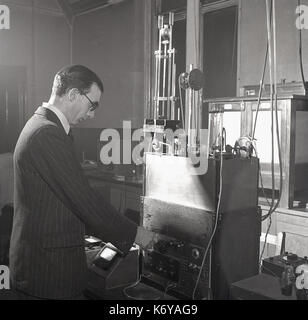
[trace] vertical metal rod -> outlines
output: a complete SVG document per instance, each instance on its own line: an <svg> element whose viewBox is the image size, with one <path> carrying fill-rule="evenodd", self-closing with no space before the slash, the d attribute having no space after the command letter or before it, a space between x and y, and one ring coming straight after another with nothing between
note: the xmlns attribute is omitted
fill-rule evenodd
<svg viewBox="0 0 308 320"><path fill-rule="evenodd" d="M154 93L154 106L153 115L155 120L157 117L157 108L158 90L158 77L157 79L158 73L158 60L157 51L155 54L155 76Z"/></svg>
<svg viewBox="0 0 308 320"><path fill-rule="evenodd" d="M168 59L168 88L167 107L167 118L170 119L171 109L171 95L172 85L171 80L173 75L172 68L173 66L172 61L172 57L174 54L173 50L172 52L173 40L172 36L173 32L173 27L174 13L170 13L169 16L169 40Z"/></svg>
<svg viewBox="0 0 308 320"><path fill-rule="evenodd" d="M156 105L157 118L159 118L159 109L160 97L160 93L161 75L161 64L162 46L161 38L162 36L162 29L160 29L159 36L159 48L158 53L159 51L158 58L158 70L157 74L158 80L158 89Z"/></svg>
<svg viewBox="0 0 308 320"><path fill-rule="evenodd" d="M167 119L170 119L171 108L170 104L171 106L171 87L172 63L171 65L172 59L172 49L171 51L170 46L169 44L168 57L168 89L167 106Z"/></svg>
<svg viewBox="0 0 308 320"><path fill-rule="evenodd" d="M193 141L192 139L192 146L195 147L195 131L193 130L196 130L196 110L195 91L192 90L192 104L191 102L192 108L192 124L191 126L194 133L194 135L192 137Z"/></svg>
<svg viewBox="0 0 308 320"><path fill-rule="evenodd" d="M176 74L176 67L174 53L173 56L173 63L172 61L173 66L172 85L172 93L171 110L171 120L175 120L175 92ZM179 118L176 120L180 120Z"/></svg>
<svg viewBox="0 0 308 320"><path fill-rule="evenodd" d="M194 104L194 92L190 87L189 90L190 94L189 99L189 108L190 114L189 118L190 128L189 134L190 138L190 147L191 149L193 145L192 141L192 137L193 139L191 132L194 128L195 130L194 124L195 118L194 120L195 115ZM193 66L191 63L190 66L190 72L193 68Z"/></svg>
<svg viewBox="0 0 308 320"><path fill-rule="evenodd" d="M196 146L197 146L198 134L198 92L194 92L194 114L195 118L194 129L196 130L195 141Z"/></svg>
<svg viewBox="0 0 308 320"><path fill-rule="evenodd" d="M168 58L168 87L167 92L168 90L167 103L167 119L170 119L171 107L171 88L172 70L172 52L170 44L169 43Z"/></svg>
<svg viewBox="0 0 308 320"><path fill-rule="evenodd" d="M199 105L198 114L198 135L200 143L200 148L201 146L201 135L202 119L202 110L203 98L202 100L203 94L203 90L202 88L199 92L198 99L198 107Z"/></svg>
<svg viewBox="0 0 308 320"><path fill-rule="evenodd" d="M158 18L158 28L160 31L163 27L163 25L164 17L161 15L159 15Z"/></svg>
<svg viewBox="0 0 308 320"><path fill-rule="evenodd" d="M191 101L191 97L192 91L189 87L188 92L188 100L186 101L189 101L188 106L188 126L187 130L188 138L188 145L189 151L190 153L191 143L191 120L192 114Z"/></svg>
<svg viewBox="0 0 308 320"><path fill-rule="evenodd" d="M163 88L162 97L165 98L166 96L166 73L167 51L167 44L165 41L164 45L164 49L163 66ZM165 117L165 102L166 102L163 98L162 105L162 113Z"/></svg>
<svg viewBox="0 0 308 320"><path fill-rule="evenodd" d="M200 93L202 91L198 91L197 94L197 104L198 108L197 121L197 128L198 132L199 132L201 125L200 126L201 122L200 123L201 119L201 103L202 99ZM199 134L198 135L199 137Z"/></svg>
<svg viewBox="0 0 308 320"><path fill-rule="evenodd" d="M158 15L158 19L159 39L159 44L157 60L157 69L156 73L157 79L157 91L155 107L156 117L155 119L160 117L160 111L159 109L160 105L160 101L161 81L161 67L162 47L162 33L164 26L164 18L161 14L159 17Z"/></svg>

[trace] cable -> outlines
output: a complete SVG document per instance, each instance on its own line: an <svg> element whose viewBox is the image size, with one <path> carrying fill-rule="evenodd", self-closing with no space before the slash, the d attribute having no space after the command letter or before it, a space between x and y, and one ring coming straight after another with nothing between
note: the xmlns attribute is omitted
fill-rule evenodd
<svg viewBox="0 0 308 320"><path fill-rule="evenodd" d="M300 26L299 29L299 52L300 64L301 76L304 88L305 90L306 88L306 83L304 73L303 67L302 50L302 31ZM298 1L298 7L302 6L301 5L301 1L299 0Z"/></svg>
<svg viewBox="0 0 308 320"><path fill-rule="evenodd" d="M255 134L258 115L260 108L262 94L264 83L265 72L268 58L270 63L270 77L271 75L271 55L269 56L269 50L271 54L270 37L270 33L268 32L268 36L267 45L264 63L263 70L260 82L260 86L257 105L256 112L252 134L252 145L255 141ZM273 156L274 150L273 143L274 145L273 137L273 119L272 121L272 204L270 204L265 192L263 184L260 163L259 164L259 172L262 191L268 204L270 208L269 213L262 218L263 222L278 206L280 199L279 199L274 207L274 199L275 185L274 187L275 180L273 183L274 177L274 173ZM277 136L279 153L280 171L281 172L280 177L280 195L282 188L282 176L281 155L279 137L278 119L277 104L277 95L275 95L276 117L276 130L278 130ZM266 6L267 16L267 26L268 30L271 30L272 22L273 7L273 3L271 0L270 10L268 10L268 1ZM272 84L270 84L271 88L271 108L273 111L272 88ZM258 156L256 146L254 146L255 151L257 158ZM276 85L275 81L275 93L277 92ZM276 61L276 53L274 53L274 57ZM268 18L268 11L270 11L270 15ZM273 112L272 115L272 120L273 118ZM275 37L274 44L276 40ZM276 80L276 74L275 77Z"/></svg>
<svg viewBox="0 0 308 320"><path fill-rule="evenodd" d="M273 102L272 95L271 91L271 105L272 125L271 129L272 133L272 161L271 165L272 169L272 203L267 214L261 218L261 221L265 221L268 217L270 219L265 236L265 239L261 254L259 258L259 266L261 267L262 260L265 249L267 242L267 237L269 233L272 223L272 214L277 208L280 202L283 184L282 161L281 156L280 137L278 119L278 114L277 91L276 68L276 21L275 17L276 11L275 0L274 0L273 13L274 17L273 21L274 53L274 83L273 88L274 100ZM279 195L275 205L274 203L275 183L274 158L274 139L273 124L274 126L273 118L274 104L275 106L276 135L278 148L279 168L280 176ZM269 36L269 43L270 41L270 34Z"/></svg>
<svg viewBox="0 0 308 320"><path fill-rule="evenodd" d="M260 107L261 99L263 90L265 73L267 64L268 56L269 44L267 40L266 54L265 55L263 70L260 82L260 87L259 92L255 118L253 130L252 137L253 141L254 140L256 128L257 119ZM272 10L272 4L271 2L270 15L270 25L272 22L271 23Z"/></svg>
<svg viewBox="0 0 308 320"><path fill-rule="evenodd" d="M266 11L267 29L268 49L269 55L268 53L269 66L270 88L270 94L271 116L271 144L272 148L271 157L271 166L272 188L272 196L271 209L274 205L275 200L274 196L275 192L275 185L274 164L274 136L273 132L274 114L274 109L273 98L274 92L272 69L272 41L271 34L272 26L270 21L269 4L269 0L266 0ZM271 0L271 4L272 6L272 2Z"/></svg>
<svg viewBox="0 0 308 320"><path fill-rule="evenodd" d="M282 176L282 171L281 152L279 134L278 122L277 109L277 105L276 107L276 130L278 145L279 164L280 172L280 190L278 199L274 207L270 207L269 211L268 212L265 216L262 216L261 221L265 221L268 217L270 219L270 223L269 224L266 232L265 239L262 251L260 258L260 266L262 262L263 253L264 255L265 247L267 242L267 238L270 228L272 224L272 220L271 218L272 214L277 208L280 202L281 198L281 192L283 183Z"/></svg>
<svg viewBox="0 0 308 320"><path fill-rule="evenodd" d="M257 158L258 156L257 149L255 143L255 134L258 115L260 108L262 94L264 82L265 72L267 64L267 59L269 60L270 86L271 113L271 119L272 152L272 159L271 163L272 171L272 203L270 204L265 192L262 179L261 167L259 162L259 172L262 191L268 204L270 208L268 214L262 217L260 221L264 221L266 218L270 217L270 223L265 236L265 240L261 256L259 257L261 262L265 247L268 233L271 225L271 219L272 209L278 207L277 206L277 202L274 208L275 179L274 172L274 149L273 116L273 91L272 80L271 41L272 16L273 12L273 3L271 0L270 9L268 0L266 0L267 33L268 38L263 70L260 82L260 86L257 105L255 119L252 134L252 144L255 151ZM277 111L277 96L275 93L276 119L277 127L278 129L278 125L277 118L278 120ZM274 91L276 94L276 73L274 77L275 79ZM276 62L276 53L274 52L274 56L275 60L274 65ZM274 51L277 49L275 45ZM279 142L279 135L277 138ZM282 182L282 179L279 180ZM274 23L275 26L275 20ZM275 69L276 72L276 66Z"/></svg>
<svg viewBox="0 0 308 320"><path fill-rule="evenodd" d="M261 188L264 196L266 200L269 207L270 207L270 204L264 189L262 174L261 169L260 163L258 160L258 168L260 180ZM251 141L253 149L255 152L256 157L259 158L256 145L256 141L254 140Z"/></svg>
<svg viewBox="0 0 308 320"><path fill-rule="evenodd" d="M262 222L271 214L276 210L279 204L281 199L282 183L282 164L281 153L279 128L278 119L277 93L276 73L274 75L274 80L273 91L271 91L271 104L272 126L272 161L271 165L272 169L272 204L270 207L268 214L262 217ZM276 129L276 133L278 149L279 166L280 176L279 197L275 205L274 202L275 202L274 195L275 189L274 156L274 143L273 120L273 116L274 104L275 106L275 111ZM273 27L274 29L274 73L277 71L275 66L276 62L276 54L275 50L276 46L276 22L274 17ZM275 5L274 7L274 16L275 14ZM274 95L274 99L272 98L272 94ZM270 40L270 33L268 37ZM268 6L267 9L268 12ZM270 68L271 70L271 65Z"/></svg>
<svg viewBox="0 0 308 320"><path fill-rule="evenodd" d="M275 107L276 119L276 134L278 150L279 165L280 177L279 195L277 201L275 205L271 210L270 214L272 214L277 208L280 202L281 198L281 194L283 186L283 179L282 164L281 149L280 142L280 138L278 122L278 114L277 99L276 101Z"/></svg>
<svg viewBox="0 0 308 320"><path fill-rule="evenodd" d="M140 275L137 281L127 287L126 287L122 290L124 295L128 298L135 300L144 300L146 299L134 297L127 293L127 290L131 288L135 288L141 281L141 275ZM171 282L166 285L165 289L162 294L150 300L163 300L166 296L167 292L172 289L177 287L177 284L173 282ZM143 275L143 277L150 278L147 276ZM152 274L148 275L151 276L151 275Z"/></svg>
<svg viewBox="0 0 308 320"><path fill-rule="evenodd" d="M261 254L259 258L259 268L261 267L262 261L263 256L267 242L267 239L269 232L270 229L272 224L272 216L270 213L269 218L270 223L269 221L269 223L266 231L265 238Z"/></svg>
<svg viewBox="0 0 308 320"><path fill-rule="evenodd" d="M215 223L214 228L205 251L200 269L192 295L192 299L195 300L195 294L200 281L203 270L207 256L217 229L219 217L219 213L221 201L222 193L222 178L223 158L223 144L221 140L220 146L221 144L220 157L220 181L219 192L218 201L215 218ZM221 123L221 138L222 140L223 132L223 126ZM210 274L209 277L209 281L211 277L211 275ZM209 296L212 293L208 292ZM210 287L210 282L209 284L209 289Z"/></svg>
<svg viewBox="0 0 308 320"><path fill-rule="evenodd" d="M263 91L265 73L267 64L269 49L269 41L267 41L267 45L266 50L264 61L263 70L261 78L260 83L258 98L256 112L253 129L252 134L251 142L257 158L259 158L255 142L255 135L257 122L258 116L260 109L261 99ZM263 184L262 176L260 162L259 165L259 173L261 186L263 194L270 208L271 205L265 193L264 187ZM270 26L272 23L272 3L271 1L270 14Z"/></svg>
<svg viewBox="0 0 308 320"><path fill-rule="evenodd" d="M184 110L182 97L182 93L181 89L182 90L180 82L181 76L181 74L178 79L179 94L180 96L180 106L182 122L182 127L184 131L185 134L184 114Z"/></svg>
<svg viewBox="0 0 308 320"><path fill-rule="evenodd" d="M276 63L277 59L276 54L276 18L275 18L274 17L273 30L274 41L273 39L274 45L274 82L275 88L274 92L275 96L274 95L275 107L276 128L276 134L278 150L278 156L280 172L280 183L279 196L277 201L276 204L272 210L272 212L274 212L278 206L280 202L281 198L282 184L282 161L281 156L280 137L279 128L278 117L278 113L277 92L277 85L276 72L277 74ZM276 17L276 0L272 0L274 1L274 8L273 12L274 16L275 17Z"/></svg>
<svg viewBox="0 0 308 320"><path fill-rule="evenodd" d="M274 203L275 183L274 160L274 134L273 130L274 118L274 111L273 96L275 88L273 85L272 76L272 65L271 36L271 27L270 18L272 14L269 16L269 4L268 0L266 0L266 5L267 27L268 44L269 62L270 85L270 91L271 113L271 138L272 154L271 165L272 187L272 200L270 208L268 214L270 221L265 235L265 239L262 251L260 256L259 257L259 269L261 264L261 263L267 241L267 237L272 223L271 214L272 216L272 208L274 207ZM271 0L271 13L272 13L272 9L273 3ZM263 221L262 218L261 221Z"/></svg>
<svg viewBox="0 0 308 320"><path fill-rule="evenodd" d="M276 134L278 150L279 170L280 185L279 186L279 195L275 205L273 204L270 208L268 214L262 217L262 221L263 221L271 215L277 208L280 202L281 198L281 193L283 186L283 180L282 163L281 150L280 141L280 137L278 119L278 112L277 93L277 89L276 76L275 74L274 87L275 85L274 94L275 115L276 125ZM274 47L276 47L276 27L275 18L274 21L273 25L274 31ZM275 65L276 63L276 53L274 49L274 53ZM273 165L272 163L272 175L274 171ZM275 14L275 4L274 6L274 16ZM272 144L272 154L273 152L273 142ZM276 73L276 69L275 67L275 71ZM273 187L272 190L274 189Z"/></svg>
<svg viewBox="0 0 308 320"><path fill-rule="evenodd" d="M137 281L130 285L126 287L122 290L123 294L128 298L135 300L145 300L145 299L132 296L131 295L127 293L127 290L131 288L135 288L141 281L141 273ZM161 296L158 296L156 297L150 300L160 300L161 298ZM143 276L143 277L148 278L148 276L144 275ZM148 275L151 276L151 275L152 274Z"/></svg>
<svg viewBox="0 0 308 320"><path fill-rule="evenodd" d="M276 278L280 278L279 279L281 278L269 268L263 265L262 268L268 272L273 276Z"/></svg>
<svg viewBox="0 0 308 320"><path fill-rule="evenodd" d="M177 287L177 284L175 283L171 283L167 285L161 298L159 299L161 300L165 298L167 293L169 290Z"/></svg>
<svg viewBox="0 0 308 320"><path fill-rule="evenodd" d="M278 206L280 202L281 198L282 186L283 179L282 172L282 161L281 157L280 136L279 129L278 116L278 112L277 91L277 78L276 80L277 69L276 65L277 65L276 44L276 0L272 0L274 1L273 12L274 17L273 22L274 20L273 27L273 32L274 54L274 100L275 108L276 130L276 135L278 151L278 158L279 164L280 178L279 195L275 205L273 209L272 207L272 212L274 212Z"/></svg>

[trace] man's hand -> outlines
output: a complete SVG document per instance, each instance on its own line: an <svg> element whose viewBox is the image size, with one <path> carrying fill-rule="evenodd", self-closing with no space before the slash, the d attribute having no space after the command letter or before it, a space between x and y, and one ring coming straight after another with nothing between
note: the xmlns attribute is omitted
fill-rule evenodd
<svg viewBox="0 0 308 320"><path fill-rule="evenodd" d="M154 244L158 237L158 236L156 233L149 231L144 228L138 225L137 232L135 240L135 243L139 245L143 250L147 250L153 248L153 244Z"/></svg>

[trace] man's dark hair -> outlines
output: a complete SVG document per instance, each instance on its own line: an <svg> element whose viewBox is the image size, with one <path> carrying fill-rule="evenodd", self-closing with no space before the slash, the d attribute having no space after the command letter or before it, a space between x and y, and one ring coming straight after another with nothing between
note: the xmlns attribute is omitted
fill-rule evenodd
<svg viewBox="0 0 308 320"><path fill-rule="evenodd" d="M67 66L58 71L55 77L53 85L53 92L58 96L62 96L67 93L70 89L74 88L78 89L82 93L88 93L93 83L96 83L103 94L104 89L103 84L100 78L92 71L88 68L84 66L80 65L70 65L72 66Z"/></svg>

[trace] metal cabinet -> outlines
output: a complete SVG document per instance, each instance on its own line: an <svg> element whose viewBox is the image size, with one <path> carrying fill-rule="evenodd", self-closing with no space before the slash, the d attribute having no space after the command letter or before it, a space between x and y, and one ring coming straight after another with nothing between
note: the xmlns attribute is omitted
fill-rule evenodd
<svg viewBox="0 0 308 320"><path fill-rule="evenodd" d="M308 149L305 142L308 137L308 97L295 95L279 96L277 101L278 117L278 124L280 135L280 140L282 160L282 176L283 184L281 195L280 207L286 208L290 208L294 207L296 201L308 203ZM254 122L258 101L256 97L236 97L234 98L222 98L206 100L206 105L205 114L208 110L208 122L210 133L210 146L214 143L223 126L226 130L226 142L232 146L239 137L244 136L252 136ZM261 101L255 135L256 143L261 169L263 185L265 189L272 189L271 172L271 99L263 97ZM278 146L276 137L275 135L274 145L275 189L278 190L280 178L278 156Z"/></svg>

